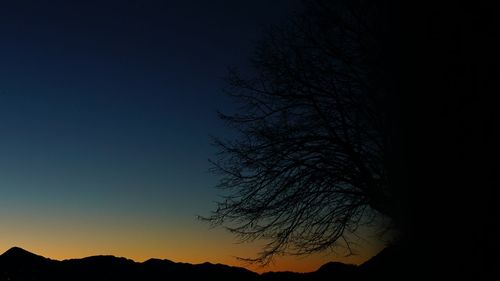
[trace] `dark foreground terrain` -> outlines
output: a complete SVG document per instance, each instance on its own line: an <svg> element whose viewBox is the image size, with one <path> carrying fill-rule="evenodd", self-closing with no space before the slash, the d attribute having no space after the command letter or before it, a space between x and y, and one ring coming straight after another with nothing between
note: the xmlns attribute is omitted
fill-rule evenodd
<svg viewBox="0 0 500 281"><path fill-rule="evenodd" d="M11 281L22 280L98 280L144 280L234 280L240 281L253 280L264 280L268 281L275 280L285 281L290 280L347 280L362 280L366 277L373 277L379 274L386 275L384 266L393 254L391 249L387 249L360 266L350 265L334 262L325 264L315 272L305 273L283 272L273 272L258 274L243 268L211 263L197 264L177 263L167 260L152 259L139 263L128 259L111 256L97 256L59 261L46 258L29 252L15 246L0 256L0 281L7 280Z"/></svg>

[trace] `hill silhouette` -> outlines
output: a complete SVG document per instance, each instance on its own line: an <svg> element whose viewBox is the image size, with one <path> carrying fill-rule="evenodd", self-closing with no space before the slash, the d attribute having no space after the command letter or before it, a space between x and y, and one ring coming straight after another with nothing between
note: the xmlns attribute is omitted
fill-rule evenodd
<svg viewBox="0 0 500 281"><path fill-rule="evenodd" d="M360 266L344 264L337 262L331 262L322 266L316 271L308 273L284 272L270 272L259 274L243 268L219 264L204 263L200 264L178 263L169 260L151 259L141 263L121 257L109 256L93 256L80 259L70 259L61 261L49 259L17 247L13 247L0 256L0 281L8 280L12 281L37 280L94 280L98 281L155 280L230 280L247 281L256 280L271 281L275 280L286 281L298 281L307 280L316 281L337 279L361 280L365 276L371 276L375 273L382 274L381 269L387 268L385 261L392 261L394 251L385 250L371 260Z"/></svg>

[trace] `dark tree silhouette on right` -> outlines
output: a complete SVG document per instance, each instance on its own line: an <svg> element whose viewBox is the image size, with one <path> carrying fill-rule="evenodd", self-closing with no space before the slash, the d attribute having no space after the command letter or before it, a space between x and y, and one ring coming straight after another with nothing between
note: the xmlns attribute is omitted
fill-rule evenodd
<svg viewBox="0 0 500 281"><path fill-rule="evenodd" d="M424 278L433 272L456 273L471 280L486 279L498 264L499 241L498 176L498 114L492 94L498 93L498 21L490 4L475 2L427 3L405 4L395 1L305 1L306 12L287 27L273 31L258 50L254 61L257 75L253 78L230 76L231 93L242 105L237 114L220 116L240 133L236 140L217 141L222 153L214 168L223 176L219 186L232 191L208 219L216 224L223 224L244 239L268 239L269 243L257 261L266 262L276 254L307 254L328 249L343 241L361 225L380 215L390 219L393 227L399 231L397 244L403 249L396 258L401 266L387 266L391 271L410 272L416 277Z"/></svg>
<svg viewBox="0 0 500 281"><path fill-rule="evenodd" d="M377 80L384 75L380 62L379 38L384 28L377 12L383 11L368 1L353 2L343 1L307 1L304 13L295 17L285 26L277 27L269 32L256 51L252 61L256 71L255 78L245 78L233 71L229 77L229 92L242 106L236 115L220 114L221 118L239 130L240 138L235 141L215 141L221 151L220 158L215 163L215 171L223 175L219 186L232 192L218 207L210 219L215 224L225 224L231 231L244 239L264 238L269 242L255 261L267 263L277 254L308 254L325 250L341 245L351 252L350 234L355 234L360 225L371 224L378 216L395 217L384 164L387 141L385 131L387 117L383 109L385 96Z"/></svg>

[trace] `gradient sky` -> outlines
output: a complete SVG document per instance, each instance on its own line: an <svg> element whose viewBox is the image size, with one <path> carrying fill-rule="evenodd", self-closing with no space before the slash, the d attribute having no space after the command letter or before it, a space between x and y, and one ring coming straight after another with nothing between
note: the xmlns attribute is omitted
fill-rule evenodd
<svg viewBox="0 0 500 281"><path fill-rule="evenodd" d="M259 251L258 244L237 244L232 236L220 229L212 229L195 219L197 214L208 215L221 191L214 188L217 178L209 173L208 159L214 156L214 149L210 144L210 136L230 136L231 132L216 118L215 110L230 111L233 106L221 91L228 66L247 68L249 55L266 26L283 22L298 3L289 0L213 1L0 1L0 252L15 245L54 259L75 258L98 254L110 254L127 257L140 261L153 257L196 263L210 261L243 266L233 256L253 256ZM249 267L256 271L279 270L312 271L328 260L337 259L356 264L375 254L379 247L376 243L365 244L360 255L346 259L330 254L312 256L299 259L293 258L278 259L276 264L266 268Z"/></svg>

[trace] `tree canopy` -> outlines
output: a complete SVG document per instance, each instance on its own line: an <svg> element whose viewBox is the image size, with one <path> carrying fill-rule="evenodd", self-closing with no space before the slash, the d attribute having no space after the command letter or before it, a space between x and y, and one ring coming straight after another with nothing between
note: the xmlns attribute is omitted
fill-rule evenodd
<svg viewBox="0 0 500 281"><path fill-rule="evenodd" d="M421 278L428 278L428 274L457 272L471 280L486 279L498 268L498 165L493 164L498 158L498 110L492 93L498 93L499 48L498 21L492 5L480 1L441 3L421 1L403 4L399 1L305 1L305 10L286 25L271 30L254 55L255 76L230 74L228 92L242 105L235 114L220 114L222 118L240 134L234 139L215 141L220 150L219 158L214 160L214 171L221 174L220 186L229 194L218 203L218 208L206 219L217 225L223 225L243 239L264 239L269 243L254 261L266 263L276 254L307 254L325 250L343 242L349 248L349 236L362 225L381 217L389 218L391 229L398 230L398 243L407 248L400 258L407 260L406 267L397 270L414 272ZM427 262L425 269L420 266L422 260Z"/></svg>
<svg viewBox="0 0 500 281"><path fill-rule="evenodd" d="M383 72L377 70L377 36L380 31L372 18L376 7L345 2L313 1L306 3L305 12L292 19L287 25L271 30L258 47L252 61L255 71L255 77L243 77L235 71L230 74L228 91L241 105L237 114L228 115L221 113L220 117L239 132L239 138L232 140L215 140L220 150L219 158L214 161L214 171L222 175L219 187L230 191L209 219L213 224L222 224L245 240L265 239L269 242L256 261L266 263L276 254L308 254L328 249L341 243L350 250L349 236L362 225L371 223L380 214L388 215L392 213L384 163L387 141L384 134L386 117L381 110L384 97L375 82Z"/></svg>

